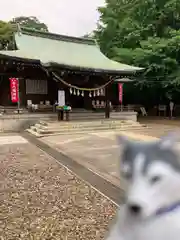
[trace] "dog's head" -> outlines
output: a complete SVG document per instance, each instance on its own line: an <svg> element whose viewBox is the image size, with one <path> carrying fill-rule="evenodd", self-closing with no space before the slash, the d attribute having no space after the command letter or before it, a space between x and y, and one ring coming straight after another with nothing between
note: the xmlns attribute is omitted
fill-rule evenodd
<svg viewBox="0 0 180 240"><path fill-rule="evenodd" d="M178 201L180 201L180 163L178 154L175 148L177 141L177 135L173 134L169 134L167 137L163 137L159 140L152 142L142 142L134 141L130 140L124 136L119 136L118 140L121 146L123 146L120 164L121 172L122 176L126 179L128 184L128 188L126 194L126 206L129 212L135 216L145 218L155 214L159 209L163 208L176 203Z"/></svg>

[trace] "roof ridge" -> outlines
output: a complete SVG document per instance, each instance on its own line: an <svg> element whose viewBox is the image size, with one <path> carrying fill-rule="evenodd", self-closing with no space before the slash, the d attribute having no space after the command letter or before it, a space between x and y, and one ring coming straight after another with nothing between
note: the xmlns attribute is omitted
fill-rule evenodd
<svg viewBox="0 0 180 240"><path fill-rule="evenodd" d="M94 39L84 38L80 37L76 37L72 36L62 35L55 33L48 32L36 30L31 28L23 27L19 27L19 30L22 34L34 36L45 38L48 38L54 40L66 41L70 42L79 43L90 45L96 45L96 43Z"/></svg>

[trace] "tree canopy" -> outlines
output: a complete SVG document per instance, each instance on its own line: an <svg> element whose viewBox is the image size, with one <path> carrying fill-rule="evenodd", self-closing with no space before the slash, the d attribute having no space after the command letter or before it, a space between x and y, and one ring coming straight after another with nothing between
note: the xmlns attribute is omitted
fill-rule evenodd
<svg viewBox="0 0 180 240"><path fill-rule="evenodd" d="M36 18L38 17L30 16L31 17L19 16L21 17L17 17L11 20L10 23L13 24L18 23L21 27L25 27L30 28L36 30L48 32L48 28L46 24L41 22Z"/></svg>
<svg viewBox="0 0 180 240"><path fill-rule="evenodd" d="M173 89L180 85L180 6L180 1L174 0L106 0L106 7L99 7L100 19L97 30L94 32L103 52L108 56L114 60L142 67L146 69L142 78L139 82L141 85L148 87L154 87L158 85L166 91L173 91Z"/></svg>
<svg viewBox="0 0 180 240"><path fill-rule="evenodd" d="M8 22L0 21L0 50L11 50L15 48L13 40L13 33L15 29L13 24L20 23L18 24L22 27L32 28L31 29L43 31L48 31L48 27L43 23L42 23L35 17L18 17Z"/></svg>
<svg viewBox="0 0 180 240"><path fill-rule="evenodd" d="M13 31L12 25L3 21L0 21L0 50L5 49L10 49L12 48L12 44L11 44L8 43L10 42L12 43Z"/></svg>

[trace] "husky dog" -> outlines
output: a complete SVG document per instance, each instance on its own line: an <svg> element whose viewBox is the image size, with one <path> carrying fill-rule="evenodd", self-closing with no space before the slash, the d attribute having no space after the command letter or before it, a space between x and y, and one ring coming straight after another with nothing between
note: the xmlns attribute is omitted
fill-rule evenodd
<svg viewBox="0 0 180 240"><path fill-rule="evenodd" d="M125 203L119 210L115 222L110 231L107 240L180 240L180 163L177 145L178 135L174 134L169 134L169 135L153 142L140 142L132 141L123 136L118 137L119 143L123 147L121 159L121 171L128 184L126 194Z"/></svg>

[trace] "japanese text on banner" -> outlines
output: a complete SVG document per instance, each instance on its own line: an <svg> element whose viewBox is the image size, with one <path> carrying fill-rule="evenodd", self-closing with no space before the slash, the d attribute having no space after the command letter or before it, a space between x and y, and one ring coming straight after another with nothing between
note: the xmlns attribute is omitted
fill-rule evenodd
<svg viewBox="0 0 180 240"><path fill-rule="evenodd" d="M122 83L118 83L119 99L120 104L122 104L123 100L123 84Z"/></svg>
<svg viewBox="0 0 180 240"><path fill-rule="evenodd" d="M17 103L19 101L18 90L18 86L19 82L17 78L10 78L10 86L11 96L11 100L13 103Z"/></svg>

